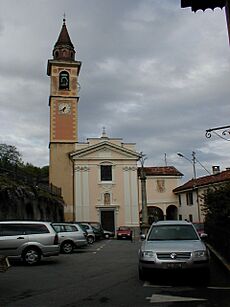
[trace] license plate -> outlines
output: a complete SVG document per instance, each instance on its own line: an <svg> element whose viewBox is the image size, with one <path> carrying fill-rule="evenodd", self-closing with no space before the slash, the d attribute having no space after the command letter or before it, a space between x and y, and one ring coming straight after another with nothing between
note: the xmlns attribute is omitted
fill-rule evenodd
<svg viewBox="0 0 230 307"><path fill-rule="evenodd" d="M167 268L172 269L178 269L182 268L182 263L168 263L167 266Z"/></svg>

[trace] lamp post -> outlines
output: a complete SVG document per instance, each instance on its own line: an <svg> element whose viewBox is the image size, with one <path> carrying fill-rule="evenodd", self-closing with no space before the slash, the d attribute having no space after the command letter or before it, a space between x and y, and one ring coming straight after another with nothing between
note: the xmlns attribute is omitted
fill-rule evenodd
<svg viewBox="0 0 230 307"><path fill-rule="evenodd" d="M196 162L198 162L210 175L210 172L198 161L196 157L196 154L193 150L192 152L192 159L190 159L185 156L181 153L177 153L178 156L182 157L191 163L192 163L193 169L193 189L196 193L196 200L197 206L198 220L200 223L201 219L200 208L199 197L198 188L196 188Z"/></svg>
<svg viewBox="0 0 230 307"><path fill-rule="evenodd" d="M140 172L141 188L142 206L142 219L141 232L145 234L146 234L148 229L149 229L148 218L147 204L146 185L146 175L144 169L144 161L147 159L145 155L141 152L140 155L140 159L141 165Z"/></svg>
<svg viewBox="0 0 230 307"><path fill-rule="evenodd" d="M178 152L177 155L185 159L191 163L192 163L193 167L193 179L196 179L196 164L195 166L196 160L196 154L193 150L192 155L192 160L188 158L181 153Z"/></svg>

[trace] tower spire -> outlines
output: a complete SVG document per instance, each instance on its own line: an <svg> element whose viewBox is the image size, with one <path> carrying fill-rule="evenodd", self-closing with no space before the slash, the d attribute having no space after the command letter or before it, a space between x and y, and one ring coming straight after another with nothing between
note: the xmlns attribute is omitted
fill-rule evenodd
<svg viewBox="0 0 230 307"><path fill-rule="evenodd" d="M66 25L66 17L64 12L63 18L63 22L61 30L56 43L55 44L53 51L53 56L55 60L75 60L75 53L74 46L71 41Z"/></svg>

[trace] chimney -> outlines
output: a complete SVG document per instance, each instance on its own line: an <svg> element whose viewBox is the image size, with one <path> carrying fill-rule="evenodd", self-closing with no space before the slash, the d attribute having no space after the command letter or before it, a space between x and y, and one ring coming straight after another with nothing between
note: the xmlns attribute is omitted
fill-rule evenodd
<svg viewBox="0 0 230 307"><path fill-rule="evenodd" d="M212 169L213 175L220 173L220 166L212 166Z"/></svg>

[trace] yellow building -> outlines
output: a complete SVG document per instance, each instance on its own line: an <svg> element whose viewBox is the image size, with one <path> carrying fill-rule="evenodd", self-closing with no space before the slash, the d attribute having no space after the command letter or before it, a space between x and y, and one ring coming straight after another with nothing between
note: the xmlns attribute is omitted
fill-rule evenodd
<svg viewBox="0 0 230 307"><path fill-rule="evenodd" d="M174 189L180 185L183 174L178 171L175 167L171 166L159 166L155 167L144 167L144 171L146 179L146 198L148 218L148 223L150 224L155 221L160 220L173 220L178 218L178 213L179 201L177 196L173 192ZM139 208L142 208L142 200L140 196L139 197ZM139 196L141 193L141 183L139 179ZM139 167L138 171L139 177L141 169Z"/></svg>

